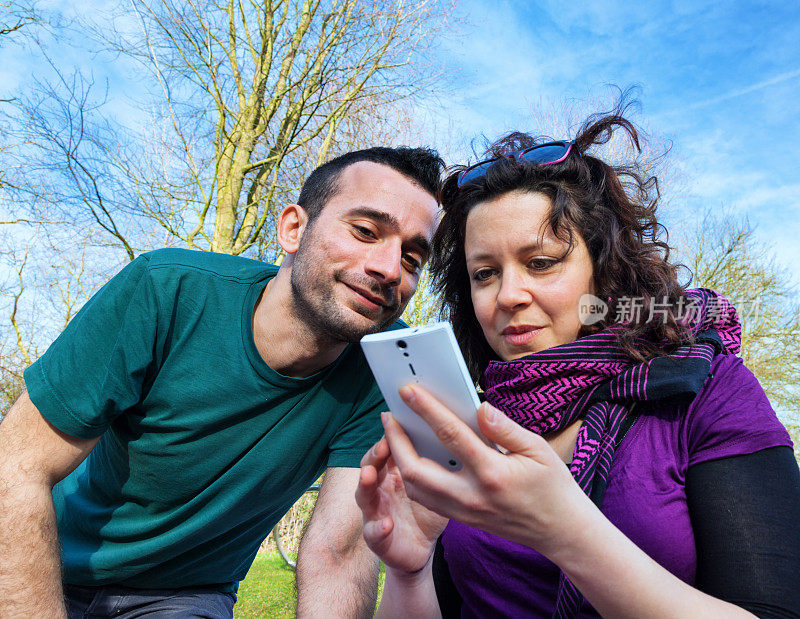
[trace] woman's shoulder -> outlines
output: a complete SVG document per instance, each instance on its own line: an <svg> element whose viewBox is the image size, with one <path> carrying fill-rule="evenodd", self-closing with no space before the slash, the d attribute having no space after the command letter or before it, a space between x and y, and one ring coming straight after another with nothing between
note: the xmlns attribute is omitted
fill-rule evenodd
<svg viewBox="0 0 800 619"><path fill-rule="evenodd" d="M699 393L687 408L683 422L690 466L705 461L751 453L770 447L792 445L790 437L774 411L760 383L738 356L723 354L716 357L712 362L709 376Z"/></svg>

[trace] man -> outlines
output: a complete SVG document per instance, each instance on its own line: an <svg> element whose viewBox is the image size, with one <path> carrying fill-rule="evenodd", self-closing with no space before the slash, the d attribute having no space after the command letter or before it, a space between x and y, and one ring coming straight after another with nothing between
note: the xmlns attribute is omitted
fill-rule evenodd
<svg viewBox="0 0 800 619"><path fill-rule="evenodd" d="M295 204L286 207L277 223L277 238L286 255L280 269L238 257L170 249L143 254L127 266L88 302L50 349L24 373L27 388L0 426L0 616L65 616L57 543L62 545L64 593L70 615L231 617L237 582L246 574L260 543L283 513L321 472L327 472L297 565L299 616L351 616L372 612L378 565L361 538L361 516L353 498L361 457L381 433L378 414L384 405L357 343L361 336L393 325L414 292L437 220L435 193L443 162L430 150L376 148L344 155L313 171Z"/></svg>

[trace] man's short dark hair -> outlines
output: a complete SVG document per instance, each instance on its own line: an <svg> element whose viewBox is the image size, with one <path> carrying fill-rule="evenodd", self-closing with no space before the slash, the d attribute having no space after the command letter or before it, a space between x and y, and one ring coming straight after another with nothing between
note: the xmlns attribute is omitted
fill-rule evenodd
<svg viewBox="0 0 800 619"><path fill-rule="evenodd" d="M406 177L432 195L436 197L439 187L441 174L445 165L442 159L435 150L428 148L394 147L375 147L351 152L339 156L316 168L306 180L301 190L298 203L306 212L310 221L316 218L324 206L339 190L338 182L341 172L347 167L358 162L367 161L388 166Z"/></svg>

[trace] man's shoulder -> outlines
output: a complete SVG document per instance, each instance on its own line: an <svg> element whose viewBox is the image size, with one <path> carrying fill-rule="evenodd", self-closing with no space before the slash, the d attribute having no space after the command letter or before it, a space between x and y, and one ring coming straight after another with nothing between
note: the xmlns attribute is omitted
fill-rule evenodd
<svg viewBox="0 0 800 619"><path fill-rule="evenodd" d="M368 368L368 365L362 349L360 343L356 342L351 349L352 356L356 358L358 364ZM381 331L385 332L408 328L409 325L399 319ZM368 376L372 378L372 373L368 370Z"/></svg>
<svg viewBox="0 0 800 619"><path fill-rule="evenodd" d="M377 387L360 343L354 342L351 346L343 358L344 362L339 364L339 371L343 370L347 372L353 372L363 377L366 384L377 391ZM399 319L383 330L384 332L407 328L408 324Z"/></svg>
<svg viewBox="0 0 800 619"><path fill-rule="evenodd" d="M175 248L165 248L152 251L142 255L147 261L150 273L169 273L192 272L200 274L205 274L210 277L234 280L248 283L254 281L274 276L278 270L278 266L247 258L213 252Z"/></svg>
<svg viewBox="0 0 800 619"><path fill-rule="evenodd" d="M404 320L398 319L398 320L384 330L385 331L390 331L402 329L407 328L410 326L403 321Z"/></svg>

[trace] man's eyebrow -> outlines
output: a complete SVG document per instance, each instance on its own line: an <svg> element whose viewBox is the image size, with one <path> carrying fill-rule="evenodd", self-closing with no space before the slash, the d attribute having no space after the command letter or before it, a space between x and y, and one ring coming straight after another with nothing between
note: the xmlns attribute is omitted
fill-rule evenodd
<svg viewBox="0 0 800 619"><path fill-rule="evenodd" d="M422 258L423 262L426 261L430 254L431 250L430 244L426 238L422 235L415 235L411 240L411 244L416 246L420 253Z"/></svg>
<svg viewBox="0 0 800 619"><path fill-rule="evenodd" d="M395 231L399 231L401 226L397 218L387 212L367 207L356 207L346 212L346 216L363 216L385 225ZM426 260L431 250L430 244L425 236L418 234L410 239L410 244L416 247L423 256Z"/></svg>
<svg viewBox="0 0 800 619"><path fill-rule="evenodd" d="M348 210L345 214L349 216L363 216L384 224L396 230L400 229L399 221L392 215L386 212L368 207L355 207L355 208Z"/></svg>

